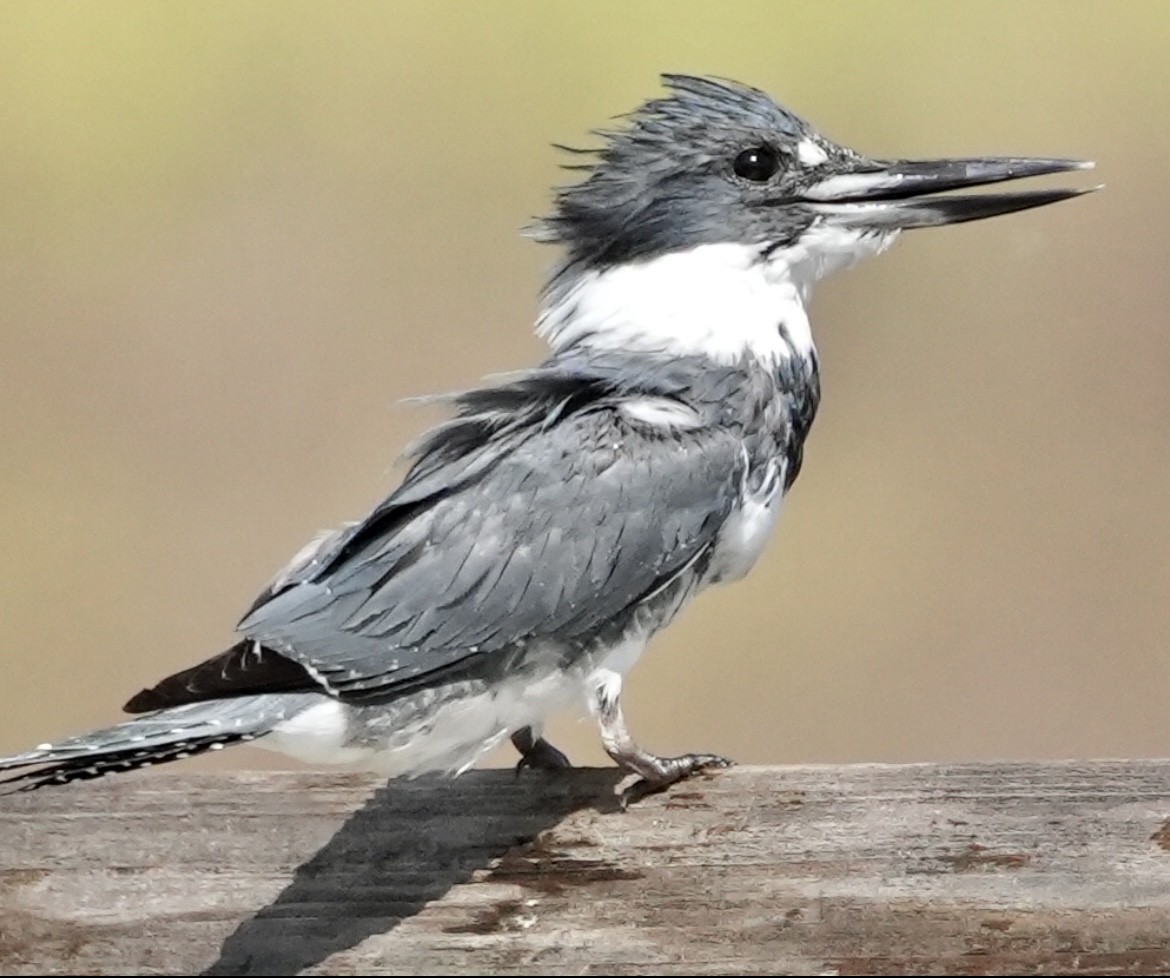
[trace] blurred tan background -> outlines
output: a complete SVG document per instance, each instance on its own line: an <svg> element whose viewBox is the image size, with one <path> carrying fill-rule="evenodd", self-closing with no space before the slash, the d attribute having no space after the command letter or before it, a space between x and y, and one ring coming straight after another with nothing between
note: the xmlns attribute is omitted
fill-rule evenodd
<svg viewBox="0 0 1170 978"><path fill-rule="evenodd" d="M1106 192L1056 207L966 227L907 234L891 253L822 285L812 309L823 363L824 402L776 540L755 573L738 586L706 595L656 643L633 675L627 704L637 738L656 751L718 750L745 762L1030 758L1170 754L1170 339L1168 333L1170 6L1160 3L510 3L419 3L4 4L0 9L0 648L0 754L116 719L129 693L222 648L258 587L317 529L361 514L396 482L395 455L436 414L396 403L537 361L543 349L531 334L537 290L554 254L517 234L562 178L551 142L587 143L587 131L657 92L660 70L727 75L765 88L835 138L876 155L1038 154L1096 158ZM564 718L553 738L581 762L603 761L593 724ZM239 749L219 763L267 766L269 754Z"/></svg>

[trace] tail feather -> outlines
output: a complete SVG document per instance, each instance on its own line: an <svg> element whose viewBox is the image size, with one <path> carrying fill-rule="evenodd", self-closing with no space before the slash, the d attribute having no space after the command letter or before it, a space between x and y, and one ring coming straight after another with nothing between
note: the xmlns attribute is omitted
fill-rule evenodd
<svg viewBox="0 0 1170 978"><path fill-rule="evenodd" d="M0 793L35 790L42 787L98 778L110 773L122 773L190 757L209 751L218 750L228 745L255 739L254 734L220 734L213 737L191 738L168 744L158 744L145 748L127 748L120 750L95 750L83 756L76 756L62 760L51 760L46 756L36 757L36 751L0 761L0 771L27 765L39 765L34 768L0 780L0 786L15 785L7 790L0 788Z"/></svg>
<svg viewBox="0 0 1170 978"><path fill-rule="evenodd" d="M313 694L287 695L271 694L202 702L161 710L104 729L64 740L57 744L44 744L23 753L0 759L0 773L29 768L0 781L0 793L24 791L130 771L185 758L261 737L317 697Z"/></svg>

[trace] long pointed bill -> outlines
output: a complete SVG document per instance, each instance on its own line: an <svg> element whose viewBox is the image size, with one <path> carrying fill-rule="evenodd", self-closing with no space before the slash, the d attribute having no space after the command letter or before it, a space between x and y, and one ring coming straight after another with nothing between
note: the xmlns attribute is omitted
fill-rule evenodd
<svg viewBox="0 0 1170 978"><path fill-rule="evenodd" d="M831 225L887 231L952 224L1014 212L1071 198L1098 188L1042 190L987 194L935 196L941 192L1030 177L1093 168L1093 163L1061 159L997 158L977 158L887 162L859 161L856 171L832 175L810 186L800 196Z"/></svg>

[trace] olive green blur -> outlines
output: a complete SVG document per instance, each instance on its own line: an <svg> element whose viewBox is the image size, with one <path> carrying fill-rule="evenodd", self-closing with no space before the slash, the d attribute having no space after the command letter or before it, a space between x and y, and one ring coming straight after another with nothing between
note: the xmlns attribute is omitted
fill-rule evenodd
<svg viewBox="0 0 1170 978"><path fill-rule="evenodd" d="M1033 186L1108 184L1103 192L1027 214L904 235L890 253L822 284L811 308L823 368L823 405L772 547L745 582L705 595L654 643L632 676L626 705L635 736L653 751L715 750L749 763L1166 755L1170 750L1170 114L1170 3L431 3L244 2L55 4L9 1L0 6L0 600L0 754L119 719L120 703L142 686L223 648L254 593L317 529L359 516L395 484L398 451L440 413L399 402L536 362L543 350L531 332L540 284L556 253L518 234L567 174L550 143L590 144L589 131L658 92L659 71L720 74L764 88L833 137L876 156L1026 154L1097 159L1098 171L1036 181ZM578 761L603 761L594 724L567 717L549 735ZM269 755L241 748L216 763L269 765Z"/></svg>

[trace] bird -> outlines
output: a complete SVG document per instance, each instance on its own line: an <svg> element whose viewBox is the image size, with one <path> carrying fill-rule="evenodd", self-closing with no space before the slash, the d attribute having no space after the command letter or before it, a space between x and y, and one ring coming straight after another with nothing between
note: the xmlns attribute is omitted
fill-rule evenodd
<svg viewBox="0 0 1170 978"><path fill-rule="evenodd" d="M251 741L311 763L368 769L390 777L462 772L509 738L520 753L519 767L558 770L571 762L542 735L549 714L582 705L596 718L605 751L634 784L649 792L731 762L714 752L657 756L633 740L622 707L623 682L648 643L702 590L742 579L759 559L797 475L820 398L819 360L806 309L816 281L886 249L902 231L979 220L1067 200L1096 187L953 193L968 188L1091 168L1092 163L1060 158L875 159L836 143L756 88L721 78L663 74L664 91L597 135L600 147L570 150L577 181L555 189L550 214L528 229L532 237L562 249L543 290L536 330L549 346L543 362L444 397L449 416L409 446L403 481L363 518L314 537L265 587L239 622L234 645L131 696L125 722L0 759L6 791L28 790L139 769Z"/></svg>

